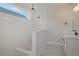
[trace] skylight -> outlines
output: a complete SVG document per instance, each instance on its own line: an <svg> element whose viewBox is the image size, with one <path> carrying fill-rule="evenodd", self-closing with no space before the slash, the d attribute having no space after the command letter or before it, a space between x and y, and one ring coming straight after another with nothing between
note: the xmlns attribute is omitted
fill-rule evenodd
<svg viewBox="0 0 79 59"><path fill-rule="evenodd" d="M23 17L28 19L30 14L29 13L29 12L22 9L20 9L12 5L5 3L0 3L0 11L3 12L13 15Z"/></svg>

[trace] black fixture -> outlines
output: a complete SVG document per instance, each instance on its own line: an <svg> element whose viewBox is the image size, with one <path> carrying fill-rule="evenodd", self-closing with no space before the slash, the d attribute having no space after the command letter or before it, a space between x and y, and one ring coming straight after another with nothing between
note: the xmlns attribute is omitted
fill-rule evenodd
<svg viewBox="0 0 79 59"><path fill-rule="evenodd" d="M78 34L77 30L74 30L72 31L76 33L73 34L77 35L78 35Z"/></svg>

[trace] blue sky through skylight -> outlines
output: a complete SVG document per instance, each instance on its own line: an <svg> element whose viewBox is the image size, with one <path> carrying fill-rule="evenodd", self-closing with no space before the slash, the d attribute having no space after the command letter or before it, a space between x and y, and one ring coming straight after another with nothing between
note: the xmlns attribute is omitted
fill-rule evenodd
<svg viewBox="0 0 79 59"><path fill-rule="evenodd" d="M0 3L0 11L10 14L17 16L28 18L29 18L29 14L30 16L29 12L22 9L20 9L12 5L5 3Z"/></svg>

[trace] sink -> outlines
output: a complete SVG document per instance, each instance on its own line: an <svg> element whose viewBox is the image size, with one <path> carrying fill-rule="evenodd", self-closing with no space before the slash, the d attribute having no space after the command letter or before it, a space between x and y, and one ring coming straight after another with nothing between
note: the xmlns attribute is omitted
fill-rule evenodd
<svg viewBox="0 0 79 59"><path fill-rule="evenodd" d="M76 39L79 39L79 35L65 35L64 38Z"/></svg>

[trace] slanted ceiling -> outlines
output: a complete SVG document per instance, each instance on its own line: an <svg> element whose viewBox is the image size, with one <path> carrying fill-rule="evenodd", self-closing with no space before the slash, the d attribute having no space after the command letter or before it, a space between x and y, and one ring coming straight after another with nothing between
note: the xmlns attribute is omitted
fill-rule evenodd
<svg viewBox="0 0 79 59"><path fill-rule="evenodd" d="M20 9L12 5L5 3L0 3L0 12L4 12L7 13L11 15L19 16L20 17L27 18L28 19L30 14L29 13L29 12L22 9Z"/></svg>

